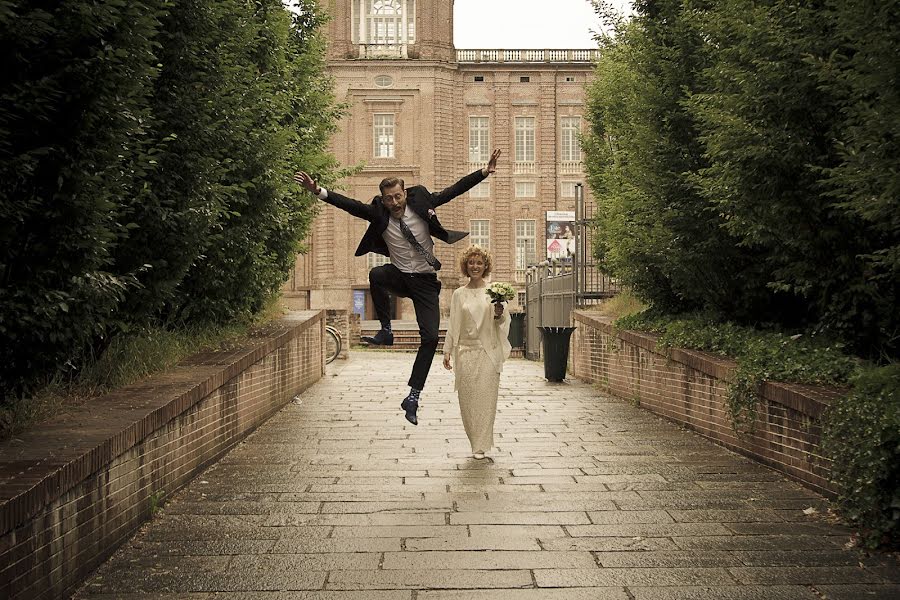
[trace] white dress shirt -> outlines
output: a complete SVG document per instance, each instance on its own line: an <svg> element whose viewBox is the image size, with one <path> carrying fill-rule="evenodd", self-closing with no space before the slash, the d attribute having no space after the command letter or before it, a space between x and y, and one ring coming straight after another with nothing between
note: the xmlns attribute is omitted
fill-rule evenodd
<svg viewBox="0 0 900 600"><path fill-rule="evenodd" d="M435 269L425 261L424 257L416 250L404 236L400 229L398 220L391 215L387 229L383 232L383 238L389 250L391 261L402 273L436 273ZM413 211L407 205L402 218L414 236L424 249L433 254L434 250L434 243L427 223ZM327 199L328 193L326 188L321 187L317 197L322 200Z"/></svg>

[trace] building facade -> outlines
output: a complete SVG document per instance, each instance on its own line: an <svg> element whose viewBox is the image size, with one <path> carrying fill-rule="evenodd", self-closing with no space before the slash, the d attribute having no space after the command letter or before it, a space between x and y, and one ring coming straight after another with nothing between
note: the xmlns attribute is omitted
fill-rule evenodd
<svg viewBox="0 0 900 600"><path fill-rule="evenodd" d="M336 97L349 108L329 146L342 165L363 165L359 172L338 185L341 192L366 203L378 194L378 183L387 176L399 176L409 185L421 184L436 192L486 164L492 148L503 150L496 173L483 183L437 210L442 224L449 229L470 231L470 237L451 246L436 241L435 253L445 267L438 273L443 285L442 310L446 314L452 290L465 283L455 267L457 257L472 242L490 249L495 261L492 280L514 282L524 300L525 268L547 257L547 212L575 210L575 185L585 178L578 135L584 126L585 88L591 77L597 50L500 50L456 49L453 45L453 1L444 0L329 0L328 69L335 82ZM300 256L283 292L287 303L298 308L347 308L365 319L375 319L368 287L368 270L388 260L380 255L353 256L367 224L323 202L304 254ZM393 318L415 319L411 302L399 298ZM585 185L586 203L592 202Z"/></svg>

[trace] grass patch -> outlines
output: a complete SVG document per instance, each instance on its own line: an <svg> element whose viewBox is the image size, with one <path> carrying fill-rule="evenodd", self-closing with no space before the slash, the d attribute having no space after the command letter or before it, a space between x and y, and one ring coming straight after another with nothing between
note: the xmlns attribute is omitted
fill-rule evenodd
<svg viewBox="0 0 900 600"><path fill-rule="evenodd" d="M617 295L589 308L592 311L597 312L601 315L618 319L640 313L648 308L648 305L640 300L630 292L631 291L626 289L619 292Z"/></svg>
<svg viewBox="0 0 900 600"><path fill-rule="evenodd" d="M130 384L150 375L167 370L183 359L198 352L229 349L242 341L252 327L274 320L284 313L277 300L273 300L264 311L246 322L218 325L175 327L145 327L118 334L100 356L92 356L77 364L67 363L54 377L35 389L32 394L12 399L0 407L0 440L8 439L74 407L80 406L116 388Z"/></svg>

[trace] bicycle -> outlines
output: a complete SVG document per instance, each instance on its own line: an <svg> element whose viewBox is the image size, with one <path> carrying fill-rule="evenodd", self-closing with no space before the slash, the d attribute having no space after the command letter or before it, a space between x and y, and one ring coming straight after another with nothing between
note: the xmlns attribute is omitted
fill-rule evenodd
<svg viewBox="0 0 900 600"><path fill-rule="evenodd" d="M325 325L325 364L329 364L335 360L341 352L342 346L342 338L340 332L335 328L329 325Z"/></svg>

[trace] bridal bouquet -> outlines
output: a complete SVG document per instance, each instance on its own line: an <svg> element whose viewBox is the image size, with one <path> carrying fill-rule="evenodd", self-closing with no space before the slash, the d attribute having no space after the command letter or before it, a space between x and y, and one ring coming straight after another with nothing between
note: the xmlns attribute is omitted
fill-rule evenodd
<svg viewBox="0 0 900 600"><path fill-rule="evenodd" d="M510 284L501 282L495 282L486 288L486 293L490 298L492 303L497 303L509 301L515 297L516 291Z"/></svg>

